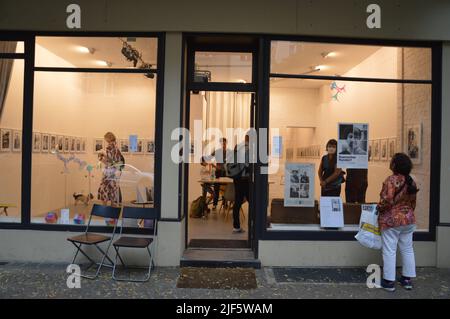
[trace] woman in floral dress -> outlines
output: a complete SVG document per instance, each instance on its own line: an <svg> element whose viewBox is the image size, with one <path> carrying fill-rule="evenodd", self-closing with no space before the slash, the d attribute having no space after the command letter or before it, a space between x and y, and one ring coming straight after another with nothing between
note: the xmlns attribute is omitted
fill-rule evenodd
<svg viewBox="0 0 450 319"><path fill-rule="evenodd" d="M124 163L124 159L117 145L115 135L109 131L104 137L106 142L106 151L99 154L99 160L104 164L103 175L98 191L98 199L102 201L104 205L107 205L109 200L112 206L118 206L121 201L121 192L118 183L118 172Z"/></svg>

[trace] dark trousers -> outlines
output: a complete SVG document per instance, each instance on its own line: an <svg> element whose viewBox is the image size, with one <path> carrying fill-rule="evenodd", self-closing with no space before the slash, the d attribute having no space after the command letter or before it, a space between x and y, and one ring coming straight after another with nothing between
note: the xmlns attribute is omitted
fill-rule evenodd
<svg viewBox="0 0 450 319"><path fill-rule="evenodd" d="M233 208L233 226L236 230L240 228L240 210L245 198L249 201L249 179L247 178L242 178L238 179L234 179L235 195L235 202Z"/></svg>
<svg viewBox="0 0 450 319"><path fill-rule="evenodd" d="M213 183L213 206L217 206L219 198L220 190L220 185L219 183L215 183L214 185Z"/></svg>
<svg viewBox="0 0 450 319"><path fill-rule="evenodd" d="M334 188L321 188L321 196L326 197L339 197L341 192L341 185L338 186Z"/></svg>

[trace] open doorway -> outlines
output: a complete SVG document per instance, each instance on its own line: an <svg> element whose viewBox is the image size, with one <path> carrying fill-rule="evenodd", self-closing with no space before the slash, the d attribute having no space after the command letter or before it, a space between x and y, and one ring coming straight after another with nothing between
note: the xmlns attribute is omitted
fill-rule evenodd
<svg viewBox="0 0 450 319"><path fill-rule="evenodd" d="M250 181L248 172L241 180L248 179L237 186L227 171L226 166L233 155L235 148L243 144L245 139L239 140L239 135L227 136L227 130L247 132L252 124L252 93L243 92L204 91L195 92L190 92L190 130L193 135L201 134L203 150L200 162L190 161L188 172L188 204L189 210L188 219L188 246L206 248L249 248L249 201ZM204 210L200 208L196 204L204 201L205 205ZM239 210L239 221L236 216ZM244 202L238 199L244 197ZM216 136L222 132L223 136Z"/></svg>
<svg viewBox="0 0 450 319"><path fill-rule="evenodd" d="M254 226L255 222L253 204L253 164L249 163L244 174L245 180L233 178L227 168L229 157L233 158L235 149L246 145L245 133L250 129L255 127L256 62L258 42L251 38L199 36L186 36L186 83L184 117L184 127L189 129L191 136L191 151L189 164L183 165L184 211L186 218L186 247L192 249L203 249L246 250L246 256L226 257L230 259L254 258L255 245ZM198 209L198 202L204 203L204 208Z"/></svg>

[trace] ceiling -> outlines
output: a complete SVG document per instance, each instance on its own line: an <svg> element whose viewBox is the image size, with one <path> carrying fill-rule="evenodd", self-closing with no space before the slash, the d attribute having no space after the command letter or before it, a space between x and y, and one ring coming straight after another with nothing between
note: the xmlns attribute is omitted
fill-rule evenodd
<svg viewBox="0 0 450 319"><path fill-rule="evenodd" d="M84 67L88 68L103 67L107 68L109 66L100 64L99 61L110 62L112 68L124 68L133 67L133 62L127 60L121 52L123 45L121 39L128 42L131 46L138 50L142 55L142 60L153 65L153 69L156 67L157 57L157 38L129 38L107 37L36 37L36 43L62 58L75 67ZM36 66L62 66L60 65L48 65L48 61L39 60L39 55L36 60ZM94 49L94 53L84 52L83 48L87 49L91 48Z"/></svg>
<svg viewBox="0 0 450 319"><path fill-rule="evenodd" d="M316 75L343 75L382 47L379 46L356 45L325 43L280 41L273 41L271 48L271 73L301 74ZM142 54L142 60L155 66L157 61L157 38L142 38L92 37L37 37L36 43L57 55L76 67L101 67L105 68L109 66L99 64L99 61L108 62L115 68L133 67L133 63L125 58L121 52L123 44L121 40L125 40ZM251 81L251 53L228 53L197 52L196 63L201 70L208 70L212 72L213 81L234 82ZM271 78L271 87L302 88L317 88L330 83L331 81ZM38 56L36 66L62 66L60 65L48 65L46 61L40 61ZM87 49L94 49L94 53L82 52L82 48ZM324 55L331 52L333 56ZM314 70L318 65L320 70Z"/></svg>

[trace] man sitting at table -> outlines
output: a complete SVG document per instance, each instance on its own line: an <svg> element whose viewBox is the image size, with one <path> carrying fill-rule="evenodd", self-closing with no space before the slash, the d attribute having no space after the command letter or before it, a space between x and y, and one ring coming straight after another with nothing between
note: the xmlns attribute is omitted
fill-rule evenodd
<svg viewBox="0 0 450 319"><path fill-rule="evenodd" d="M205 166L207 165L207 162L211 162L215 158L215 163L210 164L215 168L215 177L218 178L226 176L226 173L224 165L226 162L228 156L232 156L232 151L227 148L227 138L221 138L220 141L222 147L217 149L213 151L210 155L202 157L202 165ZM217 207L219 197L220 187L220 183L214 183L213 186L214 191L213 198L213 209L214 211Z"/></svg>

